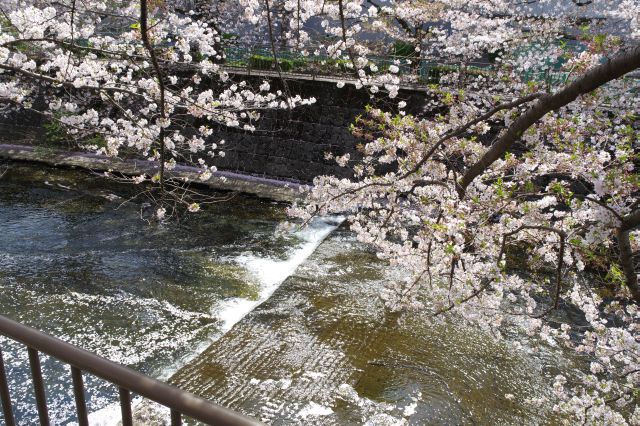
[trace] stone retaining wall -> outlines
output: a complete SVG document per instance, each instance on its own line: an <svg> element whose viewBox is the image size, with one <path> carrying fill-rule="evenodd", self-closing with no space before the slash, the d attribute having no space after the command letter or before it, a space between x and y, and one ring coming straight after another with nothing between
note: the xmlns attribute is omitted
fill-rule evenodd
<svg viewBox="0 0 640 426"><path fill-rule="evenodd" d="M316 104L297 108L291 111L267 111L261 119L255 132L247 132L234 129L218 128L214 138L226 140L225 157L217 160L216 164L222 169L310 183L314 177L321 175L334 175L340 177L350 177L350 169L341 167L332 159L325 159L325 154L330 152L335 156L351 153L351 158L358 158L357 145L363 142L352 135L349 130L349 126L359 114L363 113L366 105L381 102L397 104L400 100L406 100L408 104L418 108L424 103L424 95L414 91L401 91L397 99L371 99L364 90L356 90L352 84L339 89L334 83L307 81L289 81L288 84L292 94L299 94L305 98L316 97ZM272 86L279 82L272 82Z"/></svg>
<svg viewBox="0 0 640 426"><path fill-rule="evenodd" d="M357 145L362 142L349 133L349 125L354 122L355 117L363 112L365 105L376 102L396 103L403 99L410 105L420 106L423 102L424 95L414 91L401 91L397 99L371 99L364 90L356 90L352 84L339 89L334 83L314 81L287 81L292 95L298 94L305 98L316 97L316 104L289 110L266 110L257 124L257 131L251 132L219 126L210 141L225 140L225 158L215 158L213 163L221 170L310 184L314 177L321 175L350 176L350 169L337 166L335 160L324 159L328 151L335 155L351 154L351 158L358 158ZM11 143L30 143L44 141L46 136L41 115L34 111L0 116L0 142ZM263 79L254 77L234 76L238 80L247 80L252 84L259 85ZM281 88L281 84L277 79L271 82L273 89Z"/></svg>

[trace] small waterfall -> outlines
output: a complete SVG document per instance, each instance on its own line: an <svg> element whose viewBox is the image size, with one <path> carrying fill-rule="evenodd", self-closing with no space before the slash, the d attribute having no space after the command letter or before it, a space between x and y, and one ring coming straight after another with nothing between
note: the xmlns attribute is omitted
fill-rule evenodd
<svg viewBox="0 0 640 426"><path fill-rule="evenodd" d="M344 217L329 217L325 218L316 218L305 228L295 233L302 241L292 252L288 258L283 260L245 255L239 257L235 260L241 264L258 279L260 286L258 300L251 300L244 298L232 298L223 301L214 307L214 315L221 319L223 323L220 337L228 331L247 314L270 297L274 292L316 249L328 235L344 221Z"/></svg>
<svg viewBox="0 0 640 426"><path fill-rule="evenodd" d="M316 218L304 228L294 233L301 241L284 260L250 255L241 255L233 260L242 265L258 280L260 287L257 299L252 300L245 298L230 298L215 305L212 309L212 315L220 319L222 323L220 332L198 346L187 359L182 359L180 363L166 368L160 375L159 380L166 380L182 366L204 351L211 343L219 339L244 317L256 307L268 299L277 289L306 259L310 257L319 245L344 221L344 217L339 216ZM90 414L89 419L92 425L101 426L111 426L118 425L120 421L120 407L117 402ZM169 411L164 407L138 397L132 401L133 411L142 410L158 419L163 418L168 418Z"/></svg>

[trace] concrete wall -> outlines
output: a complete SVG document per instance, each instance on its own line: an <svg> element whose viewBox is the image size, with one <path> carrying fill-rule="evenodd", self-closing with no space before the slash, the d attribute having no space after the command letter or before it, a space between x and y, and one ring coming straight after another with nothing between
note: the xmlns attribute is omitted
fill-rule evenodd
<svg viewBox="0 0 640 426"><path fill-rule="evenodd" d="M0 114L0 141L8 143L31 144L35 141L44 140L46 133L43 126L45 122L42 114L35 111L18 111L12 110Z"/></svg>
<svg viewBox="0 0 640 426"><path fill-rule="evenodd" d="M356 155L357 140L348 130L349 125L363 109L368 100L361 91L356 91L353 87L338 89L334 84L313 82L295 83L289 82L291 92L306 97L315 97L317 101L314 105L297 108L291 111L267 111L257 124L258 128L254 133L234 129L218 128L213 138L226 140L225 158L217 159L215 163L219 168L223 169L305 182L311 182L316 175L330 174L345 177L349 175L348 169L339 167L334 160L325 160L325 153L330 152L336 155L351 153L352 157Z"/></svg>

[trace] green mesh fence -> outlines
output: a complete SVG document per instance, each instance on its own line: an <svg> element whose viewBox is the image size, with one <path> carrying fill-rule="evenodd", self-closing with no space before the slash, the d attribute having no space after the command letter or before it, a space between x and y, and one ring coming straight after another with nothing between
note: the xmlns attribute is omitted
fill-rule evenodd
<svg viewBox="0 0 640 426"><path fill-rule="evenodd" d="M387 72L393 64L398 68L397 74L405 80L427 84L438 84L446 82L448 77L455 78L461 70L461 64L440 63L404 56L393 56L373 56L368 58L369 62L366 67L375 72ZM298 51L282 47L278 47L276 52L281 71L302 74L335 76L335 77L351 75L354 71L351 61L347 59L335 59L323 54L312 53L305 55ZM272 52L271 46L244 46L234 45L225 47L226 59L227 66L261 70L276 70L276 65ZM564 85L569 79L570 74L559 70L562 65L563 61L543 61L543 66L519 73L523 81L540 83L550 86ZM465 75L470 76L491 76L494 72L494 65L489 63L466 63L464 67ZM312 47L307 51L313 51ZM519 51L514 54L523 53Z"/></svg>

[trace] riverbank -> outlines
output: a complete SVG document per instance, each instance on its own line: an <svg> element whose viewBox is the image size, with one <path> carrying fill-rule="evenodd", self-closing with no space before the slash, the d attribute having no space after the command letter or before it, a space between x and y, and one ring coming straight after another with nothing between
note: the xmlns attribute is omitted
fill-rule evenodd
<svg viewBox="0 0 640 426"><path fill-rule="evenodd" d="M67 151L46 147L11 144L0 144L0 158L9 160L43 164L54 167L71 168L78 168L95 172L114 172L128 177L144 174L151 176L158 172L158 162L145 160L112 158L107 156L84 152ZM225 171L217 171L207 180L203 181L199 179L200 169L191 166L179 165L169 173L171 178L182 181L186 180L200 186L215 190L238 192L249 194L276 201L291 202L299 199L301 184Z"/></svg>

